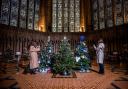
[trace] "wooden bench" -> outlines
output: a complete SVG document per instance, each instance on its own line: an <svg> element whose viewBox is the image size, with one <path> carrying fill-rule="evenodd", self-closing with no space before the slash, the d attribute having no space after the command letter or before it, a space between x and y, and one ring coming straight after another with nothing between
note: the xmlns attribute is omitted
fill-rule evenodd
<svg viewBox="0 0 128 89"><path fill-rule="evenodd" d="M0 89L11 89L17 84L16 80L4 80L0 81Z"/></svg>
<svg viewBox="0 0 128 89"><path fill-rule="evenodd" d="M10 75L5 74L7 75L0 74L0 89L20 89L19 85L18 84L14 78Z"/></svg>
<svg viewBox="0 0 128 89"><path fill-rule="evenodd" d="M10 78L10 76L8 75L3 75L5 76L1 75L0 76L0 81Z"/></svg>
<svg viewBox="0 0 128 89"><path fill-rule="evenodd" d="M116 89L128 89L128 81L115 81L111 83Z"/></svg>

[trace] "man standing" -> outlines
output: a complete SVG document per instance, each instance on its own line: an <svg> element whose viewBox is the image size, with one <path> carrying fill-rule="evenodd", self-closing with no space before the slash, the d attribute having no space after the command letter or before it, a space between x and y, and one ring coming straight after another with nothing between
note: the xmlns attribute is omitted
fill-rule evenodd
<svg viewBox="0 0 128 89"><path fill-rule="evenodd" d="M96 50L97 60L98 65L99 63L99 74L104 74L104 61L103 63L104 59L104 50L105 46L102 39L101 38L98 42L97 48L94 44L94 49Z"/></svg>

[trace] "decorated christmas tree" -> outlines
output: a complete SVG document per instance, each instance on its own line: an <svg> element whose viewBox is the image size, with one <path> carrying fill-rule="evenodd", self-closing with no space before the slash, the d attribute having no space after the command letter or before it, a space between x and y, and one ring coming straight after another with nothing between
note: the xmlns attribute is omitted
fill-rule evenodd
<svg viewBox="0 0 128 89"><path fill-rule="evenodd" d="M80 36L80 41L77 45L76 50L76 55L75 53L76 59L76 63L80 70L80 72L89 72L89 70L90 64L89 66L90 62L90 59L88 51L88 48L86 44L85 37L86 36Z"/></svg>
<svg viewBox="0 0 128 89"><path fill-rule="evenodd" d="M53 47L52 43L50 39L50 36L48 36L48 39L45 46L41 51L40 60L40 71L42 72L46 72L51 70L51 57L53 53Z"/></svg>
<svg viewBox="0 0 128 89"><path fill-rule="evenodd" d="M53 73L58 74L60 74L67 75L71 73L74 66L75 66L75 62L72 51L71 50L70 44L69 43L66 37L64 37L64 38L61 42L60 44L59 51L58 53L54 55L55 59L54 57L55 61L55 62L53 66Z"/></svg>

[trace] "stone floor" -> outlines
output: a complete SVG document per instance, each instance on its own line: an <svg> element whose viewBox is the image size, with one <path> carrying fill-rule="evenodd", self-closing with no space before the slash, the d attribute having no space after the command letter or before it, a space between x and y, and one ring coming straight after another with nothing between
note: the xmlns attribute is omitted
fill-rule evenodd
<svg viewBox="0 0 128 89"><path fill-rule="evenodd" d="M21 89L116 89L111 86L111 82L117 78L123 75L123 74L119 72L117 73L115 73L111 72L109 67L106 67L105 70L105 74L103 75L101 75L96 72L92 71L89 73L85 73L75 72L77 77L78 78L52 78L52 74L50 73L39 73L34 75L28 74L27 75L23 74L20 72L13 75L13 76L17 81ZM93 66L92 69L97 71L98 69L97 67Z"/></svg>

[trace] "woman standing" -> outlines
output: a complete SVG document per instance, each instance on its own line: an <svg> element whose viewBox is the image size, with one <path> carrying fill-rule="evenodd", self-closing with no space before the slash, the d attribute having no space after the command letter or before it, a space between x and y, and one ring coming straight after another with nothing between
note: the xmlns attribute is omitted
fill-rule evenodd
<svg viewBox="0 0 128 89"><path fill-rule="evenodd" d="M97 48L94 44L94 48L96 51L97 58L97 62L99 65L99 74L104 74L104 50L105 46L102 39L101 38L98 42Z"/></svg>
<svg viewBox="0 0 128 89"><path fill-rule="evenodd" d="M38 45L37 44L35 41L32 41L29 47L30 61L30 73L32 74L36 74L36 70L37 70L39 66L38 59L38 53L40 50L40 46Z"/></svg>

